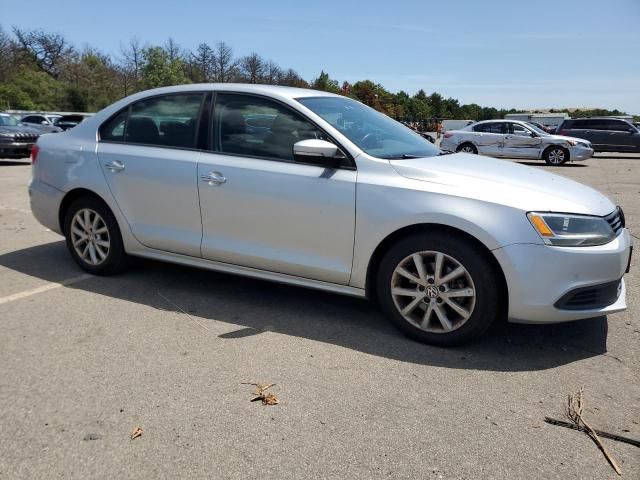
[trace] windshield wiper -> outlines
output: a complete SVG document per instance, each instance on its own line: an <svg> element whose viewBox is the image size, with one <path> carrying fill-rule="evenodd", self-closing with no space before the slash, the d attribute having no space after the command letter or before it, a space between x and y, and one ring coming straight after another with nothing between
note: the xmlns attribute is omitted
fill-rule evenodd
<svg viewBox="0 0 640 480"><path fill-rule="evenodd" d="M439 156L452 154L456 153L454 151L446 150L445 151L444 149L440 151Z"/></svg>

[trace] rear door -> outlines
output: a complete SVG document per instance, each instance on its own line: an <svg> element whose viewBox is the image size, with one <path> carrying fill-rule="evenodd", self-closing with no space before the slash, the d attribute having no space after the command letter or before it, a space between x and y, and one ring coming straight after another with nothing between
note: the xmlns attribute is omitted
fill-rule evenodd
<svg viewBox="0 0 640 480"><path fill-rule="evenodd" d="M503 154L505 135L507 131L505 122L490 122L476 125L473 129L473 142L477 147L480 154L492 156L502 156Z"/></svg>
<svg viewBox="0 0 640 480"><path fill-rule="evenodd" d="M619 119L607 119L602 121L606 128L606 138L608 151L625 152L635 151L640 149L640 133L628 123Z"/></svg>
<svg viewBox="0 0 640 480"><path fill-rule="evenodd" d="M139 101L110 119L100 128L100 140L98 144L98 157L109 187L133 234L141 243L150 248L193 256L199 256L202 231L197 185L197 165L200 153L195 147L196 132L204 93L185 93L151 97Z"/></svg>
<svg viewBox="0 0 640 480"><path fill-rule="evenodd" d="M542 139L531 130L520 124L510 122L507 124L508 132L505 136L503 151L504 155L508 157L519 158L527 158L538 159L540 155Z"/></svg>

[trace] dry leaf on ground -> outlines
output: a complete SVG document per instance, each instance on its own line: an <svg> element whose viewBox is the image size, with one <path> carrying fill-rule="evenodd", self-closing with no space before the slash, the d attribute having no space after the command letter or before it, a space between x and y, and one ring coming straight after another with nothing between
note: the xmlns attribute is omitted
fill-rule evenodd
<svg viewBox="0 0 640 480"><path fill-rule="evenodd" d="M244 384L252 385L256 387L254 393L255 397L251 399L251 402L261 400L263 405L275 405L279 404L279 400L277 396L270 392L266 391L276 384L251 383L244 382Z"/></svg>
<svg viewBox="0 0 640 480"><path fill-rule="evenodd" d="M131 440L141 436L143 432L143 430L138 426L136 426L130 435Z"/></svg>

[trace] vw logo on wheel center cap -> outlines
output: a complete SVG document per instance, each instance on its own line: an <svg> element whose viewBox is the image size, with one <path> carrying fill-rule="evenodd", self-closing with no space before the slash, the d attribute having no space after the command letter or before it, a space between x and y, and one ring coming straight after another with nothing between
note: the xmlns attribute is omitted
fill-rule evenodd
<svg viewBox="0 0 640 480"><path fill-rule="evenodd" d="M439 294L439 291L437 287L431 285L426 287L425 292L426 296L430 298L437 298Z"/></svg>

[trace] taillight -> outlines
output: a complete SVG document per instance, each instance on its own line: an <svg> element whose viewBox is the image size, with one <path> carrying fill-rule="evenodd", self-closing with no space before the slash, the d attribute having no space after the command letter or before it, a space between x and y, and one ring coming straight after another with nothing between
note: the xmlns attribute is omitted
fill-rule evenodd
<svg viewBox="0 0 640 480"><path fill-rule="evenodd" d="M449 138L453 136L454 134L449 132L445 132L443 136L445 138Z"/></svg>
<svg viewBox="0 0 640 480"><path fill-rule="evenodd" d="M565 130L561 130L557 133L561 135L566 135L567 133L567 131Z"/></svg>
<svg viewBox="0 0 640 480"><path fill-rule="evenodd" d="M40 148L37 144L34 144L31 150L31 158L32 164L35 164L37 160L37 158Z"/></svg>

